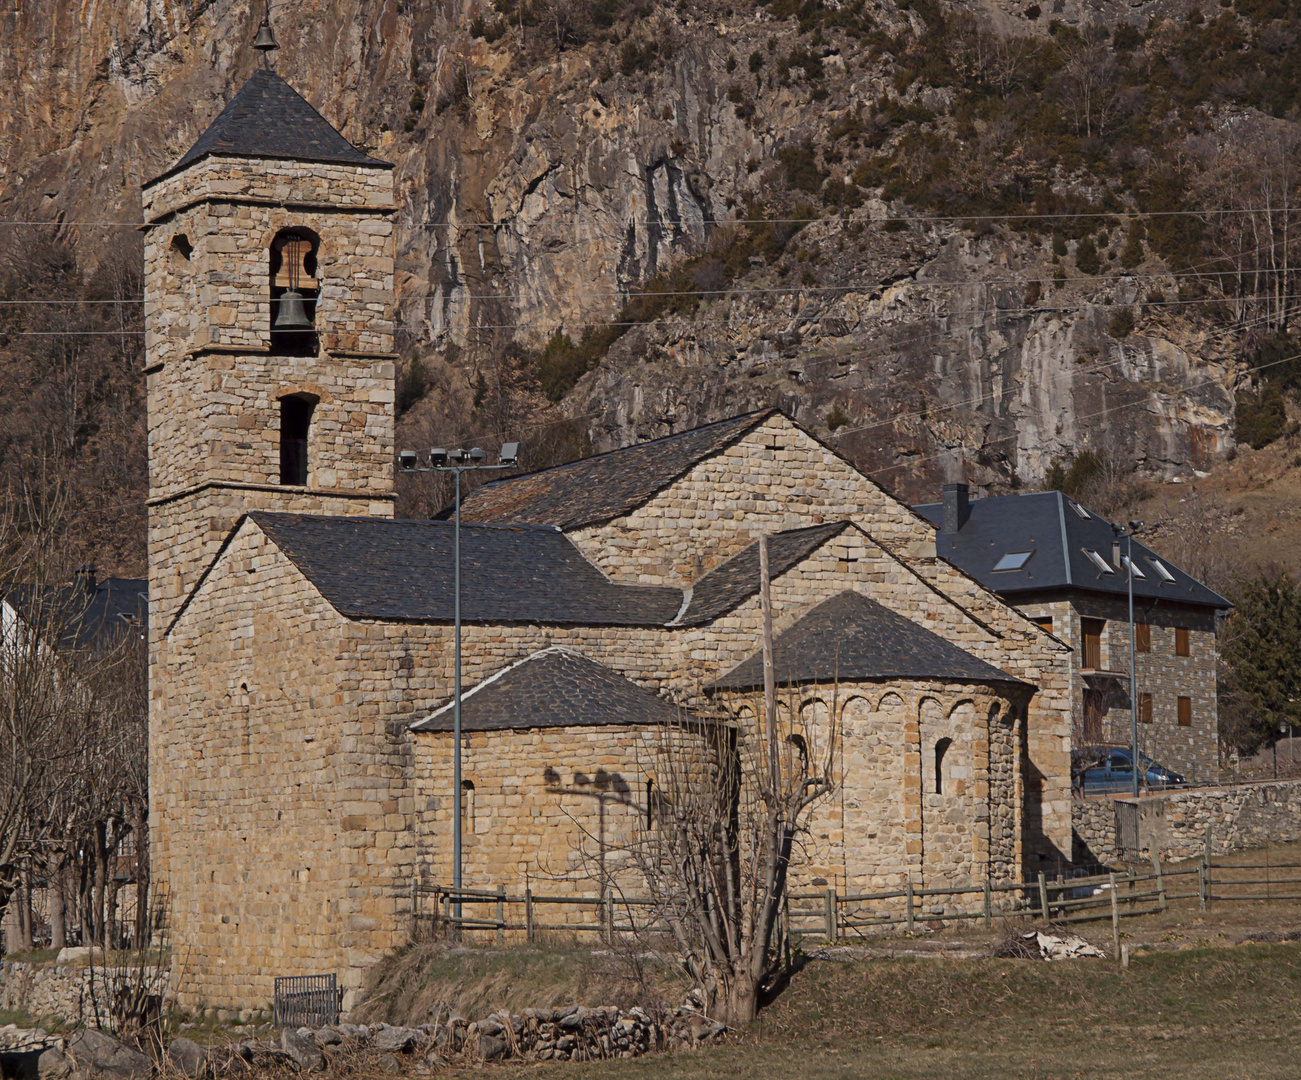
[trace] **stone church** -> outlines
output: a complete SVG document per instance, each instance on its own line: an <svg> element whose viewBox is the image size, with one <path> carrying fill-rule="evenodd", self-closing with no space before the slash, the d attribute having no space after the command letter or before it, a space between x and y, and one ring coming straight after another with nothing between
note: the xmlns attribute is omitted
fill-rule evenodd
<svg viewBox="0 0 1301 1080"><path fill-rule="evenodd" d="M406 938L412 881L451 882L452 523L394 519L394 195L392 167L354 148L276 74L258 71L177 165L145 185L149 445L150 753L152 868L170 894L178 989L186 1001L241 1006L269 1001L274 976L335 972L353 1004L370 965ZM655 798L654 741L683 709L725 709L743 725L761 680L757 537L768 534L783 733L792 744L836 723L836 791L819 806L795 877L844 889L1009 880L1071 853L1069 649L935 551L935 528L778 410L765 410L480 488L465 501L463 522L465 885L593 892L576 852L580 833L624 836Z"/></svg>

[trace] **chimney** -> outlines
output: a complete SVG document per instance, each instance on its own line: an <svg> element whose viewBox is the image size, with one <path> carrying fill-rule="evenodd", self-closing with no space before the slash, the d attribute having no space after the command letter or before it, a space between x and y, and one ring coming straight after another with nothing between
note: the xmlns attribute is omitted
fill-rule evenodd
<svg viewBox="0 0 1301 1080"><path fill-rule="evenodd" d="M74 585L87 596L93 596L97 586L97 569L92 565L81 565L74 571Z"/></svg>
<svg viewBox="0 0 1301 1080"><path fill-rule="evenodd" d="M969 519L969 489L966 483L945 483L942 489L943 513L941 531L946 534L956 534Z"/></svg>

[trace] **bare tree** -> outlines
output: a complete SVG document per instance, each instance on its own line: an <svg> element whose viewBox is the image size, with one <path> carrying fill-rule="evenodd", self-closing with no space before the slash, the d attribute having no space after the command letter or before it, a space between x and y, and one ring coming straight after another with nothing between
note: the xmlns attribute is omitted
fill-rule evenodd
<svg viewBox="0 0 1301 1080"><path fill-rule="evenodd" d="M685 968L700 988L706 1015L735 1026L754 1018L762 989L774 980L782 965L777 933L788 889L788 873L793 853L807 829L811 808L834 788L835 706L819 725L809 725L795 738L783 738L772 664L771 615L767 584L767 544L761 541L761 595L764 618L765 691L762 703L738 698L725 702L715 716L686 716L660 738L655 764L656 787L646 826L629 848L630 862L653 902L657 922L668 927ZM796 713L791 702L786 709L788 727Z"/></svg>

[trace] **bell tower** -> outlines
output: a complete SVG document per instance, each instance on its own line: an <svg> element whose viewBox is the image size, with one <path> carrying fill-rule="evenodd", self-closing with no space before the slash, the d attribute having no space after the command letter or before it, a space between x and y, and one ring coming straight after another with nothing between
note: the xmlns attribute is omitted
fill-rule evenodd
<svg viewBox="0 0 1301 1080"><path fill-rule="evenodd" d="M394 208L392 166L358 150L272 70L258 70L176 165L143 187L148 418L151 643L161 640L175 612L241 514L257 509L313 514L393 516L394 358L393 352Z"/></svg>

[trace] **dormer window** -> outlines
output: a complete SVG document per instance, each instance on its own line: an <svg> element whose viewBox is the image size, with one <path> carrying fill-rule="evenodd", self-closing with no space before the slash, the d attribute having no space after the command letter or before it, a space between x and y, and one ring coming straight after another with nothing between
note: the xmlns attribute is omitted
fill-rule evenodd
<svg viewBox="0 0 1301 1080"><path fill-rule="evenodd" d="M315 324L316 305L319 292L319 282L316 276L319 239L307 229L283 229L272 242L270 254L271 300L271 346L274 353L293 356L315 356L319 347Z"/></svg>
<svg viewBox="0 0 1301 1080"><path fill-rule="evenodd" d="M992 568L994 572L1006 572L1022 570L1030 560L1034 553L1034 550L1024 551L1008 552L1001 557Z"/></svg>

